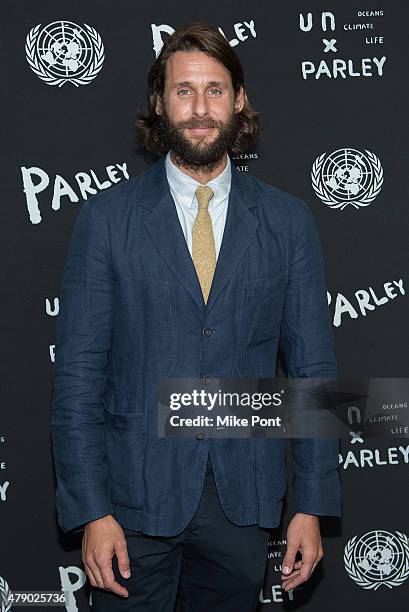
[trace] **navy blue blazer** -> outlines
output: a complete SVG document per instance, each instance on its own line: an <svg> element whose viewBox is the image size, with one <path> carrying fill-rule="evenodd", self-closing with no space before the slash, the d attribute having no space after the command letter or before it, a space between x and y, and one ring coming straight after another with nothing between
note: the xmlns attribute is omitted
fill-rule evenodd
<svg viewBox="0 0 409 612"><path fill-rule="evenodd" d="M54 458L57 481L56 501L58 521L63 531L80 531L85 523L112 513L122 526L154 535L173 536L185 528L197 508L202 490L209 450L212 458L216 483L225 513L237 525L257 524L268 529L279 525L287 483L285 439L273 438L159 438L157 434L157 383L163 377L276 377L277 351L283 351L285 374L290 377L338 377L326 290L323 254L315 221L307 203L232 166L232 182L225 229L209 299L205 306L198 279L180 224L167 180L164 155L148 171L91 197L82 205L71 234L63 277L57 323L51 421ZM341 516L341 495L338 468L339 439L291 439L293 463L293 512ZM214 330L211 335L202 334L205 327Z"/></svg>

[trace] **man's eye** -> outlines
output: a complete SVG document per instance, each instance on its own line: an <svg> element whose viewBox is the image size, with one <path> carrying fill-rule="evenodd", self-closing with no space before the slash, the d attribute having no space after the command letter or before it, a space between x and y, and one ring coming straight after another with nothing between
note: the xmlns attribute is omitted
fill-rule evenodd
<svg viewBox="0 0 409 612"><path fill-rule="evenodd" d="M219 94L222 94L221 90L215 89L211 89L210 92L212 93L216 92L217 96ZM189 90L185 89L184 90L180 90L178 91L178 95L180 94L184 95L185 93L189 93Z"/></svg>

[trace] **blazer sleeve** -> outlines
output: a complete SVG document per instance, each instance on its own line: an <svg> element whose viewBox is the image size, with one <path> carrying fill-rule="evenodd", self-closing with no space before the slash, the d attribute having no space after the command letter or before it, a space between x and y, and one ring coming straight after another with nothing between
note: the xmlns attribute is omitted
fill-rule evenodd
<svg viewBox="0 0 409 612"><path fill-rule="evenodd" d="M326 289L324 260L316 223L310 208L305 202L298 200L301 205L301 217L298 222L292 259L290 263L280 334L280 347L285 361L284 368L288 378L315 377L324 378L337 378L338 371ZM338 471L339 459L339 438L331 437L291 439L293 481L293 511L317 515L341 516L341 485Z"/></svg>
<svg viewBox="0 0 409 612"><path fill-rule="evenodd" d="M56 341L52 393L51 424L53 451L57 482L56 499L58 522L64 532L82 530L84 524L113 512L107 488L107 472L105 461L102 394L105 388L108 353L110 349L113 308L113 279L107 230L101 212L96 205L102 197L98 194L82 204L71 235L63 276L56 327Z"/></svg>

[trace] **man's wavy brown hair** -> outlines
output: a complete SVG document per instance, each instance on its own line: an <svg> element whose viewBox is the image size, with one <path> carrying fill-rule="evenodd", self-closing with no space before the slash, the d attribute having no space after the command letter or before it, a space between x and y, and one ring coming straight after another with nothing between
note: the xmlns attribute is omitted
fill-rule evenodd
<svg viewBox="0 0 409 612"><path fill-rule="evenodd" d="M198 22L178 27L165 41L160 53L155 61L151 66L148 73L149 105L149 110L147 114L138 111L135 126L137 139L149 152L161 155L166 154L170 146L161 139L160 117L155 111L157 99L163 97L165 86L165 77L166 63L171 54L177 51L185 51L198 50L207 54L225 66L231 76L234 93L235 97L243 85L244 97L244 105L242 111L237 114L237 132L229 151L232 155L236 155L246 150L248 146L256 141L260 130L259 119L259 113L252 108L244 88L244 73L240 60L222 34L215 28L205 23Z"/></svg>

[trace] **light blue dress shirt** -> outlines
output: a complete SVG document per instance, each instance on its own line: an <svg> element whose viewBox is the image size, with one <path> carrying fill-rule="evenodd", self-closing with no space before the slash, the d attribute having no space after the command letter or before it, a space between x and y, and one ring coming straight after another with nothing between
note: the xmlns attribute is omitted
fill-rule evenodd
<svg viewBox="0 0 409 612"><path fill-rule="evenodd" d="M200 183L179 169L172 161L168 152L166 156L165 164L167 177L176 208L179 220L191 255L192 253L192 229L198 210L198 204L195 192ZM212 180L207 183L213 190L214 194L209 203L208 209L211 217L215 242L216 254L216 258L218 257L222 240L225 224L231 185L231 164L230 157L228 157L226 166L222 172Z"/></svg>

